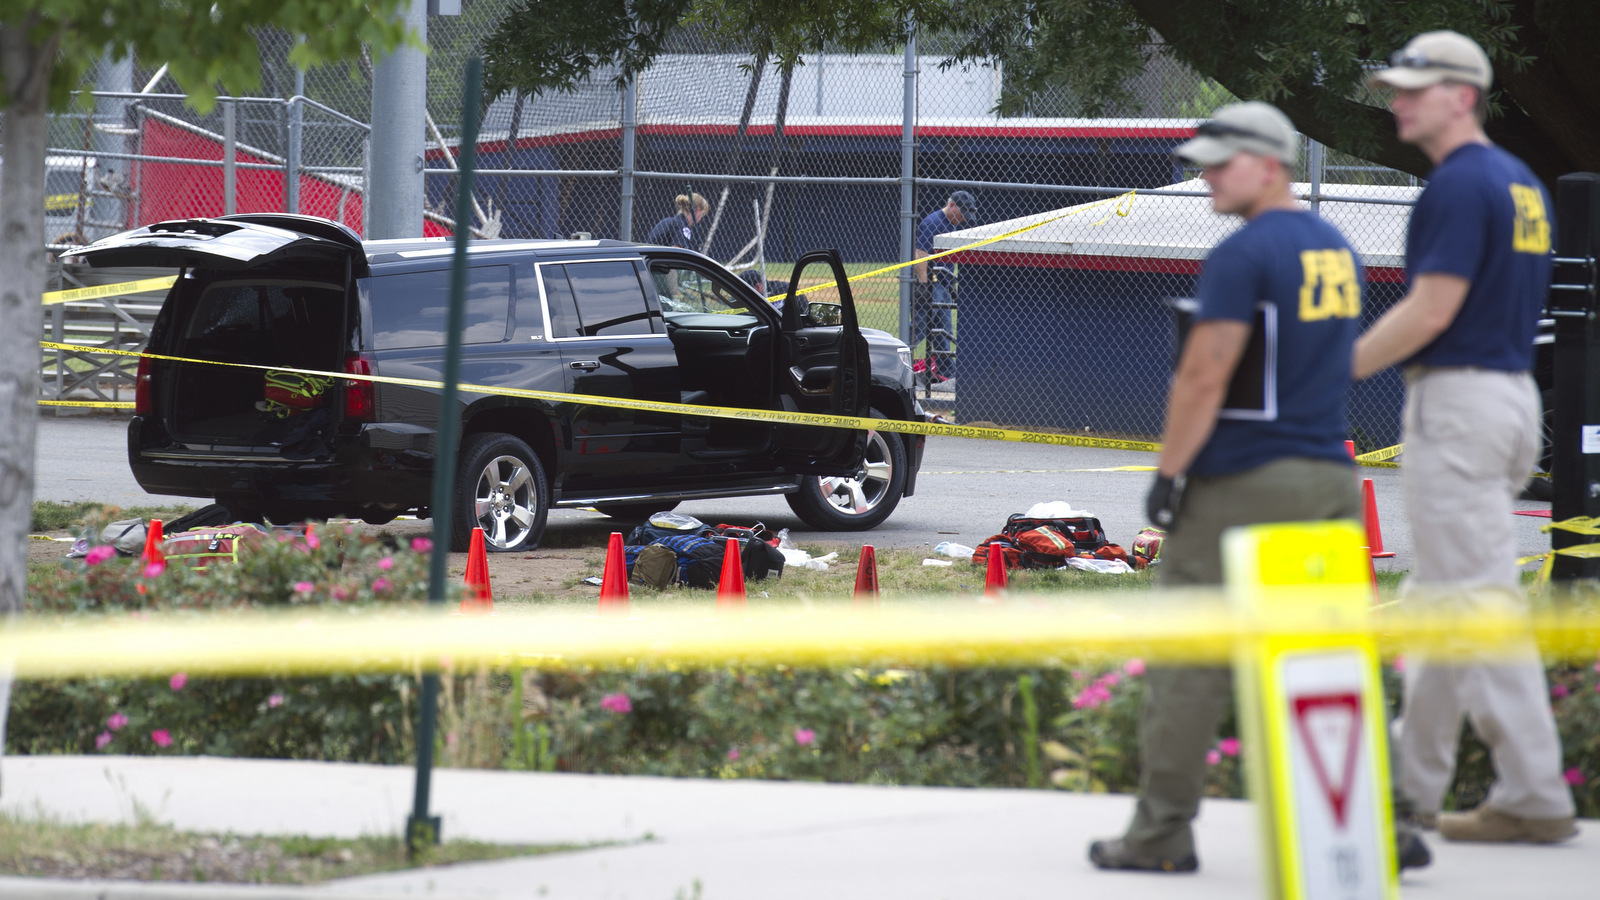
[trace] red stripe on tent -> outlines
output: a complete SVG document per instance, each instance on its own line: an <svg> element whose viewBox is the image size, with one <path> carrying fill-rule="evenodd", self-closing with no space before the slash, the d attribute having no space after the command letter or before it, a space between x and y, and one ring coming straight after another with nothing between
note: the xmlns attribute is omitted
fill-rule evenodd
<svg viewBox="0 0 1600 900"><path fill-rule="evenodd" d="M1194 135L1193 127L1085 126L1035 127L1021 126L922 126L914 130L917 137L963 138L1112 139L1153 139L1186 140ZM834 125L785 125L785 135L807 137L865 137L898 138L902 135L901 125L838 124ZM517 138L516 148L530 148L621 139L621 128L607 128ZM733 124L650 124L637 126L639 135L681 136L733 136L738 130ZM480 142L480 153L504 152L507 148L508 140ZM772 124L749 125L746 134L753 136L771 136L776 129ZM435 146L428 149L427 159L443 159L443 152Z"/></svg>

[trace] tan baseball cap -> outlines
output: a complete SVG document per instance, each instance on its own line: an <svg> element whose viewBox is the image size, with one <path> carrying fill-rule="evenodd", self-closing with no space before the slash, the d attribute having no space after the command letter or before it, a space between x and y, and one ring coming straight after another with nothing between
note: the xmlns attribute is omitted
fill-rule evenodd
<svg viewBox="0 0 1600 900"><path fill-rule="evenodd" d="M1390 57L1390 66L1369 74L1368 83L1374 86L1381 84L1404 89L1420 89L1445 81L1463 83L1487 90L1493 81L1492 67L1485 52L1475 41L1457 32L1443 30L1419 34Z"/></svg>
<svg viewBox="0 0 1600 900"><path fill-rule="evenodd" d="M1300 141L1295 128L1286 115L1271 105L1255 100L1223 107L1215 112L1213 117L1196 128L1196 136L1173 151L1176 156L1199 166L1221 165L1242 152L1276 158L1290 166L1296 165Z"/></svg>

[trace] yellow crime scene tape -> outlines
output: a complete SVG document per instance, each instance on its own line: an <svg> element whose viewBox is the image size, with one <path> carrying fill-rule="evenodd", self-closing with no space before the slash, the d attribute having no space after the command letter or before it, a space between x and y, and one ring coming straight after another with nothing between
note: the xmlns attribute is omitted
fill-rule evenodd
<svg viewBox="0 0 1600 900"><path fill-rule="evenodd" d="M1126 217L1130 214L1137 190L1130 190L1124 194L1083 205L1044 220L1024 226L959 247L904 262L893 264L849 278L849 282L862 280L913 266L927 263L963 252L995 243L1024 233L1067 217L1077 215L1105 204L1116 204L1111 212L1091 226L1099 226L1110 220L1113 216ZM793 292L798 296L839 285L837 281L830 281ZM782 299L775 296L767 299Z"/></svg>
<svg viewBox="0 0 1600 900"><path fill-rule="evenodd" d="M151 292L170 288L176 281L176 276L164 276L164 277L66 290L47 292L43 295L43 304L48 305L80 300L96 299L104 297Z"/></svg>
<svg viewBox="0 0 1600 900"><path fill-rule="evenodd" d="M1087 657L1132 657L1178 662L1224 663L1232 659L1239 644L1269 636L1333 645L1374 635L1386 654L1423 651L1435 657L1491 657L1501 648L1511 654L1534 638L1547 657L1592 662L1600 650L1600 616L1591 613L1535 616L1383 616L1370 625L1332 623L1317 610L1249 616L1227 612L1214 602L1149 602L1132 612L1128 598L1062 603L1060 595L1010 595L1002 606L898 601L873 609L825 606L740 611L667 609L607 615L541 611L492 615L304 613L155 614L63 623L24 618L0 632L0 655L24 678L163 675L179 670L218 676L313 675L347 672L412 672L418 668L628 666L641 664L841 666L892 662L899 665L1001 666L1069 663Z"/></svg>

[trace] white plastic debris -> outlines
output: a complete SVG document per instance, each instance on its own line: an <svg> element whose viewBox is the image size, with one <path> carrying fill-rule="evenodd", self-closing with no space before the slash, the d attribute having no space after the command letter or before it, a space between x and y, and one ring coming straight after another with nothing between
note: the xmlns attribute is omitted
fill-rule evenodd
<svg viewBox="0 0 1600 900"><path fill-rule="evenodd" d="M950 567L954 565L953 560L945 560L930 558L925 558L922 562L922 566L935 567Z"/></svg>
<svg viewBox="0 0 1600 900"><path fill-rule="evenodd" d="M1093 514L1085 510L1075 510L1069 502L1060 500L1035 503L1023 514L1030 518L1065 518L1092 517Z"/></svg>
<svg viewBox="0 0 1600 900"><path fill-rule="evenodd" d="M1103 559L1076 557L1067 560L1065 568L1071 568L1105 574L1119 574L1130 573L1135 570L1124 561L1116 559Z"/></svg>
<svg viewBox="0 0 1600 900"><path fill-rule="evenodd" d="M949 541L944 541L937 545L933 552L937 554L958 558L969 558L976 552L975 548Z"/></svg>

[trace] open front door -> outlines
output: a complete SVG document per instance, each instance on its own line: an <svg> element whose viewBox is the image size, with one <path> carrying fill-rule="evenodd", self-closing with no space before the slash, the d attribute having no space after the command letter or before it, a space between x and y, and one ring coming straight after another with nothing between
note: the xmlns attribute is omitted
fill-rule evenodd
<svg viewBox="0 0 1600 900"><path fill-rule="evenodd" d="M784 304L782 330L778 344L779 397L785 409L796 412L865 416L869 413L870 362L867 344L859 329L851 291L838 250L830 249L808 252L797 261ZM864 453L867 432L815 426L786 425L778 427L779 456L786 469L799 474L846 474L858 468ZM797 297L796 292L808 286L830 283L834 285Z"/></svg>

